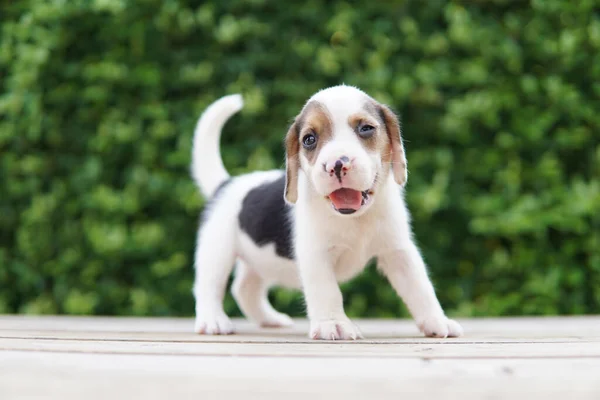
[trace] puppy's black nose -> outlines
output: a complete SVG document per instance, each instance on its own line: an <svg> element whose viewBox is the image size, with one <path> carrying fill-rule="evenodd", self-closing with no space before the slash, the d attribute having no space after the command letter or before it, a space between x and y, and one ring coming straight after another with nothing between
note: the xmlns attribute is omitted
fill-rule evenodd
<svg viewBox="0 0 600 400"><path fill-rule="evenodd" d="M343 166L343 162L341 160L337 160L335 163L334 168L335 174L339 176L341 172L341 170Z"/></svg>
<svg viewBox="0 0 600 400"><path fill-rule="evenodd" d="M339 182L341 183L342 177L350 170L352 166L351 161L347 156L342 156L334 161L322 165L324 169L332 178L335 175Z"/></svg>

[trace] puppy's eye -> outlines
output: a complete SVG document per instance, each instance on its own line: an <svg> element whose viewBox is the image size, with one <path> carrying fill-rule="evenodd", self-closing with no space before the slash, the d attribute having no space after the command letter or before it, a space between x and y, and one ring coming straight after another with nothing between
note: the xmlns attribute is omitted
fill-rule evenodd
<svg viewBox="0 0 600 400"><path fill-rule="evenodd" d="M303 146L308 150L312 150L316 147L317 139L316 135L313 133L309 133L304 136L302 140Z"/></svg>
<svg viewBox="0 0 600 400"><path fill-rule="evenodd" d="M366 124L364 125L359 126L358 131L359 136L363 138L368 138L372 136L375 132L375 128L371 125Z"/></svg>

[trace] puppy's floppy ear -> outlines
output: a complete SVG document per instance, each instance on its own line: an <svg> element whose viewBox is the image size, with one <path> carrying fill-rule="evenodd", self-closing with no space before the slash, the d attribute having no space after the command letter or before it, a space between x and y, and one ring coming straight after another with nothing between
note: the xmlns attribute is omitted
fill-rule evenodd
<svg viewBox="0 0 600 400"><path fill-rule="evenodd" d="M300 166L299 157L299 142L298 121L296 120L289 129L285 139L286 155L286 171L285 192L284 197L287 202L292 204L296 203L298 195L298 174Z"/></svg>
<svg viewBox="0 0 600 400"><path fill-rule="evenodd" d="M395 181L400 185L404 185L407 180L407 163L401 135L399 120L391 109L385 105L380 105L379 108L380 115L383 120L384 121L391 146L391 165Z"/></svg>

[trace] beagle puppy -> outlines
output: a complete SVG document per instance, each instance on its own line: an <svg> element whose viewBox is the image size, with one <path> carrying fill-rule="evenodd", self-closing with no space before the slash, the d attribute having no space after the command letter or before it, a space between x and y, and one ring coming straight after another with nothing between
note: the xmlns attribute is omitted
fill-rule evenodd
<svg viewBox="0 0 600 400"><path fill-rule="evenodd" d="M398 119L391 110L355 87L341 85L319 91L309 99L289 129L285 138L286 170L261 171L234 177L229 176L220 157L219 141L222 129L227 120L243 106L242 96L235 95L223 97L208 107L198 121L193 138L192 174L202 193L209 199L198 234L195 256L195 280L193 290L196 302L195 332L202 334L230 334L235 330L222 305L226 287L232 268L236 266L231 292L244 315L262 326L281 327L292 325L292 318L273 309L267 298L269 288L275 285L303 289L310 323L310 337L314 339L341 340L362 338L361 333L345 314L339 283L349 280L361 272L370 259L376 258L379 268L406 304L418 327L427 337L456 337L462 334L461 326L446 316L438 301L421 255L412 238L409 213L405 205L403 188L407 179L407 166Z"/></svg>

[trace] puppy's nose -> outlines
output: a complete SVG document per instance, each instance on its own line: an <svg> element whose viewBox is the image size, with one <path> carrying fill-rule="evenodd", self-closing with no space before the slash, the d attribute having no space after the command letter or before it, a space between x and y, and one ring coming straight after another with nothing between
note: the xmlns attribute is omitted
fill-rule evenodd
<svg viewBox="0 0 600 400"><path fill-rule="evenodd" d="M326 172L328 172L330 176L334 175L341 181L342 176L351 168L351 164L350 159L346 156L341 156L340 158L334 161L324 164L324 168Z"/></svg>
<svg viewBox="0 0 600 400"><path fill-rule="evenodd" d="M339 175L341 172L343 165L342 161L340 160L336 160L334 167L334 171L336 175Z"/></svg>

